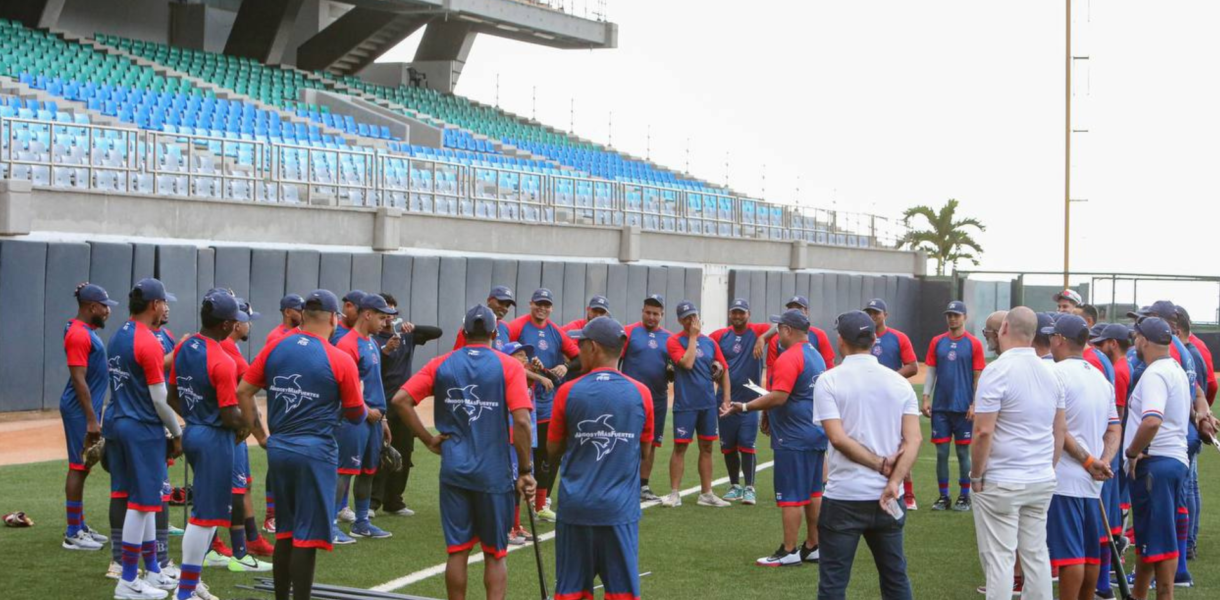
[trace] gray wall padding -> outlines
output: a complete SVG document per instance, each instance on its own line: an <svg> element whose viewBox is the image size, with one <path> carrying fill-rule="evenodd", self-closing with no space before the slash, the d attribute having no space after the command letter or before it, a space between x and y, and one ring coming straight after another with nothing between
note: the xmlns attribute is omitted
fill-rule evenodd
<svg viewBox="0 0 1220 600"><path fill-rule="evenodd" d="M217 247L216 251L215 272L215 287L231 289L237 297L249 300L251 285L251 249L239 247ZM179 312L198 311L199 301L189 302L179 297L179 302L175 303L171 315L170 327L177 336L183 333L178 321L174 315ZM249 342L237 342L238 346L245 355L250 356ZM203 292L207 292L206 287Z"/></svg>
<svg viewBox="0 0 1220 600"><path fill-rule="evenodd" d="M360 289L368 293L377 293L381 292L382 255L373 253L357 253L352 255L351 280L351 288Z"/></svg>
<svg viewBox="0 0 1220 600"><path fill-rule="evenodd" d="M203 291L197 288L198 282L196 248L190 246L165 245L156 247L156 275L178 299L172 308L171 319L171 330L178 336L199 330L198 304Z"/></svg>
<svg viewBox="0 0 1220 600"><path fill-rule="evenodd" d="M465 297L466 267L466 259L457 257L441 257L439 263L438 282L432 286L424 288L424 292L433 294L437 313L436 322L442 324L446 334L440 340L440 347L447 349L451 348L455 340L457 330L463 321L467 308L452 300Z"/></svg>
<svg viewBox="0 0 1220 600"><path fill-rule="evenodd" d="M437 355L438 347L447 351L452 345L455 338L457 328L461 326L461 318L451 322L440 321L438 317L437 293L440 265L440 257L413 257L411 273L411 294L410 301L412 322L418 322L422 324L436 324L444 330L445 334L437 344L427 344L416 349L413 365L421 366Z"/></svg>
<svg viewBox="0 0 1220 600"><path fill-rule="evenodd" d="M462 305L463 311L474 305L486 303L492 285L493 260L485 258L471 258L466 260L465 296Z"/></svg>
<svg viewBox="0 0 1220 600"><path fill-rule="evenodd" d="M605 265L605 284L606 290L605 294L610 301L612 307L622 307L617 315L618 320L624 325L632 323L639 319L640 307L645 294L642 287L638 294L630 288L632 266L618 264L612 265ZM587 271L587 277L593 277L591 270Z"/></svg>
<svg viewBox="0 0 1220 600"><path fill-rule="evenodd" d="M287 251L272 249L254 249L251 256L251 288L249 300L254 310L262 314L262 319L252 322L249 347L250 357L256 356L262 350L267 334L281 323L282 319L279 310L279 301L285 294L287 259Z"/></svg>
<svg viewBox="0 0 1220 600"><path fill-rule="evenodd" d="M351 270L352 262L350 253L324 253L320 255L319 274L319 287L333 292L341 298L350 291L354 289L351 284ZM367 292L370 290L361 290Z"/></svg>
<svg viewBox="0 0 1220 600"><path fill-rule="evenodd" d="M518 301L515 315L520 316L528 313L530 299L534 291L541 286L542 276L542 263L538 261L522 261L518 262L516 292Z"/></svg>
<svg viewBox="0 0 1220 600"><path fill-rule="evenodd" d="M553 309L551 319L553 322L559 320L562 313L564 304L569 300L563 295L563 281L564 263L547 261L542 263L541 269L541 278L540 287L549 289L555 299L553 303ZM582 302L578 298L575 302Z"/></svg>
<svg viewBox="0 0 1220 600"><path fill-rule="evenodd" d="M668 301L676 310L667 311L665 319L668 330L677 331L682 328L678 321L676 307L678 302L682 300L689 300L699 307L698 298L690 298L686 296L685 281L685 271L681 268L650 267L664 274L666 281L666 290L665 295Z"/></svg>
<svg viewBox="0 0 1220 600"><path fill-rule="evenodd" d="M391 254L383 256L381 290L390 293L399 302L400 317L414 323L411 313L411 291L412 257L404 255L397 255ZM435 323L420 323L424 325L438 325Z"/></svg>
<svg viewBox="0 0 1220 600"><path fill-rule="evenodd" d="M766 273L762 271L753 271L749 273L749 293L748 300L752 308L757 307L763 307L767 306L767 296Z"/></svg>
<svg viewBox="0 0 1220 600"><path fill-rule="evenodd" d="M133 244L132 279L133 283L142 279L152 277L156 277L155 263L156 257L156 246L151 244Z"/></svg>
<svg viewBox="0 0 1220 600"><path fill-rule="evenodd" d="M563 307L562 313L556 310L553 319L557 324L562 325L577 319L584 318L588 297L585 290L586 266L582 263L571 263L564 266L563 283L563 291L557 291L561 296Z"/></svg>
<svg viewBox="0 0 1220 600"><path fill-rule="evenodd" d="M796 286L796 274L788 272L790 273L780 273L780 292L779 296L782 298L797 295Z"/></svg>
<svg viewBox="0 0 1220 600"><path fill-rule="evenodd" d="M685 271L685 295L699 306L703 306L702 291L702 268L687 268Z"/></svg>
<svg viewBox="0 0 1220 600"><path fill-rule="evenodd" d="M45 242L5 241L0 246L0 306L4 307L6 318L0 320L0 387L0 404L7 410L30 410L43 408L45 329L45 298L48 249Z"/></svg>
<svg viewBox="0 0 1220 600"><path fill-rule="evenodd" d="M319 252L314 250L288 250L287 255L287 264L285 288L287 293L295 293L303 296L319 288L320 258Z"/></svg>
<svg viewBox="0 0 1220 600"><path fill-rule="evenodd" d="M610 287L611 293L615 293L614 274L617 270L625 275L623 283L626 291L622 294L623 300L636 316L642 309L643 299L654 293L664 294L663 288L657 289L649 286L649 269L645 265L611 265L611 280ZM666 298L667 309L671 299Z"/></svg>
<svg viewBox="0 0 1220 600"><path fill-rule="evenodd" d="M588 296L597 295L606 296L609 301L613 315L621 321L623 313L627 307L624 298L615 299L610 297L607 286L608 265L600 263L585 264L585 292Z"/></svg>
<svg viewBox="0 0 1220 600"><path fill-rule="evenodd" d="M106 289L111 298L121 304L112 310L112 318L115 323L120 323L128 318L127 298L132 286L131 273L132 245L119 243L90 242L89 273L88 280ZM117 324L106 328L98 332L103 341L108 342L113 333L117 328Z"/></svg>
<svg viewBox="0 0 1220 600"><path fill-rule="evenodd" d="M215 250L211 248L205 249L199 249L196 254L196 258L197 270L196 268L197 280L196 289L199 296L215 286ZM94 251L96 255L96 246Z"/></svg>
<svg viewBox="0 0 1220 600"><path fill-rule="evenodd" d="M85 243L58 243L48 245L44 304L43 309L45 317L42 336L44 346L42 362L44 366L44 392L40 400L42 410L58 408L57 392L62 392L68 381L68 372L62 340L66 323L77 315L78 305L74 295L77 286L89 280L89 262L90 246ZM121 324L124 312L117 307L112 312L106 328L114 328Z"/></svg>
<svg viewBox="0 0 1220 600"><path fill-rule="evenodd" d="M514 295L519 303L522 301L521 294L526 292L517 288L518 270L518 264L516 260L498 259L493 262L491 281L488 289L483 291L483 294L490 292L490 287L501 285L508 286L513 289ZM515 314L511 310L509 315Z"/></svg>

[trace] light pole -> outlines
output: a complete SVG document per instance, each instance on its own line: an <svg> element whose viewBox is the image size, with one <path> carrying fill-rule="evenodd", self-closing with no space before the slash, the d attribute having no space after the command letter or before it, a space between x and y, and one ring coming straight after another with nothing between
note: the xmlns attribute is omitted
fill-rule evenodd
<svg viewBox="0 0 1220 600"><path fill-rule="evenodd" d="M1065 0L1066 12L1065 29L1066 33L1065 54L1065 144L1064 167L1064 245L1063 284L1065 289L1069 287L1070 264L1071 188L1071 133L1072 59L1071 39L1072 31L1072 0Z"/></svg>

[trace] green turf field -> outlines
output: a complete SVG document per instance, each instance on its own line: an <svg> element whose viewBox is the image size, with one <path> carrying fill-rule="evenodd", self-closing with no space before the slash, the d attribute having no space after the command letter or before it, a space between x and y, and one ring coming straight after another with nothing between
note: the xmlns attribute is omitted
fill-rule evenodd
<svg viewBox="0 0 1220 600"><path fill-rule="evenodd" d="M816 566L776 569L754 567L752 561L773 551L781 539L779 513L772 500L771 471L758 474L759 506L713 509L696 506L691 495L679 509L648 508L641 526L640 567L653 573L641 580L644 598L805 599L816 593ZM63 528L62 486L66 463L52 462L0 468L0 514L23 509L38 523L34 529L0 529L0 564L7 565L9 575L0 579L0 598L6 600L109 599L114 583L102 577L109 559L109 546L97 553L63 551L58 544ZM375 524L396 534L391 540L366 540L319 555L317 581L341 585L372 587L444 562L445 552L436 507L438 458L420 447L408 492L408 503L418 514L409 518L378 516ZM980 599L974 589L981 581L970 514L929 512L935 493L935 452L926 443L915 466L920 511L909 514L905 544L916 598ZM1197 587L1179 592L1184 597L1207 598L1220 593L1220 538L1211 533L1220 522L1220 459L1208 451L1200 469L1205 508L1199 559L1191 564ZM527 547L509 554L510 599L539 598L532 548ZM255 575L205 568L204 579L222 599L271 596L234 587L254 580ZM108 478L98 469L90 482L85 507L87 521L97 530L107 530ZM871 557L862 543L849 596L865 600L880 597ZM434 576L398 591L443 599L443 576ZM250 457L256 472L255 502L261 525L264 453L253 447ZM480 566L471 568L470 598L482 598ZM547 573L554 578L553 541L541 543ZM664 480L669 447L661 451L655 480ZM685 488L696 485L693 456L689 456ZM716 478L725 475L718 451L715 457ZM170 555L180 563L180 553L174 537ZM760 464L770 460L770 451L759 449ZM172 511L174 523L182 523L182 508ZM180 466L172 471L175 482L183 477ZM956 458L950 470L956 479ZM542 523L539 534L552 528ZM666 483L653 488L666 491Z"/></svg>

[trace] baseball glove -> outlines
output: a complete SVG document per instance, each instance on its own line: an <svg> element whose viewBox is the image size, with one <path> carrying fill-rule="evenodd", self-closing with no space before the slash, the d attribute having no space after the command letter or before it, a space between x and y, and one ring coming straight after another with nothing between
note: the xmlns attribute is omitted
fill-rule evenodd
<svg viewBox="0 0 1220 600"><path fill-rule="evenodd" d="M17 528L32 527L35 523L23 512L16 512L3 515L4 526Z"/></svg>
<svg viewBox="0 0 1220 600"><path fill-rule="evenodd" d="M105 438L99 438L97 442L84 450L83 455L83 460L84 466L88 469L100 462L104 470L110 471L104 459L105 453Z"/></svg>
<svg viewBox="0 0 1220 600"><path fill-rule="evenodd" d="M381 455L381 459L379 469L384 472L400 472L403 468L403 457L396 449L389 445L385 445L382 450Z"/></svg>

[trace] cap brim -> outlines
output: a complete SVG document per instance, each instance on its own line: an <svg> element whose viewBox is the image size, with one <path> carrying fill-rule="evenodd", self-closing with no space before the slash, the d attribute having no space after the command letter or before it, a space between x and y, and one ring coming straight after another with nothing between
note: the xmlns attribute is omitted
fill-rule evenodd
<svg viewBox="0 0 1220 600"><path fill-rule="evenodd" d="M697 315L699 314L698 310L693 310L680 313L678 315L679 320L684 319L690 316Z"/></svg>
<svg viewBox="0 0 1220 600"><path fill-rule="evenodd" d="M373 309L379 312L388 315L396 315L400 312L395 308L387 306L386 308L379 308Z"/></svg>
<svg viewBox="0 0 1220 600"><path fill-rule="evenodd" d="M540 298L536 299L532 299L531 302L535 304L548 304L553 305L553 301L548 298Z"/></svg>
<svg viewBox="0 0 1220 600"><path fill-rule="evenodd" d="M649 305L653 305L659 307L664 308L664 303L656 299L652 298L648 298L644 300L644 304Z"/></svg>
<svg viewBox="0 0 1220 600"><path fill-rule="evenodd" d="M493 295L491 297L503 303L507 303L511 305L515 305L515 300L511 297L507 297L503 295Z"/></svg>
<svg viewBox="0 0 1220 600"><path fill-rule="evenodd" d="M584 334L582 330L572 330L567 332L567 336L571 339L576 340L589 339Z"/></svg>
<svg viewBox="0 0 1220 600"><path fill-rule="evenodd" d="M260 312L254 311L249 316L249 320L252 321L256 321L262 318L262 316Z"/></svg>
<svg viewBox="0 0 1220 600"><path fill-rule="evenodd" d="M740 311L741 312L749 312L749 309L744 307L732 307L731 309L730 307L730 312Z"/></svg>
<svg viewBox="0 0 1220 600"><path fill-rule="evenodd" d="M865 307L861 310L864 312L876 312L878 313L885 312L884 309L879 308L875 307Z"/></svg>
<svg viewBox="0 0 1220 600"><path fill-rule="evenodd" d="M165 300L169 302L176 302L177 300L176 296L174 294L167 292L165 292Z"/></svg>
<svg viewBox="0 0 1220 600"><path fill-rule="evenodd" d="M947 310L943 313L947 315L950 314L963 315L967 314L963 311L953 310Z"/></svg>
<svg viewBox="0 0 1220 600"><path fill-rule="evenodd" d="M238 310L235 315L235 317L233 320L241 323L245 323L250 321L251 319L250 315L242 311Z"/></svg>
<svg viewBox="0 0 1220 600"><path fill-rule="evenodd" d="M1051 326L1052 327L1044 327L1039 330L1042 335L1046 336L1050 336L1055 334L1055 327Z"/></svg>
<svg viewBox="0 0 1220 600"><path fill-rule="evenodd" d="M97 303L102 304L109 307L115 307L119 306L119 302L109 299L97 301Z"/></svg>
<svg viewBox="0 0 1220 600"><path fill-rule="evenodd" d="M809 306L796 302L790 302L785 305L785 308L791 309L794 308L798 308L807 309Z"/></svg>

